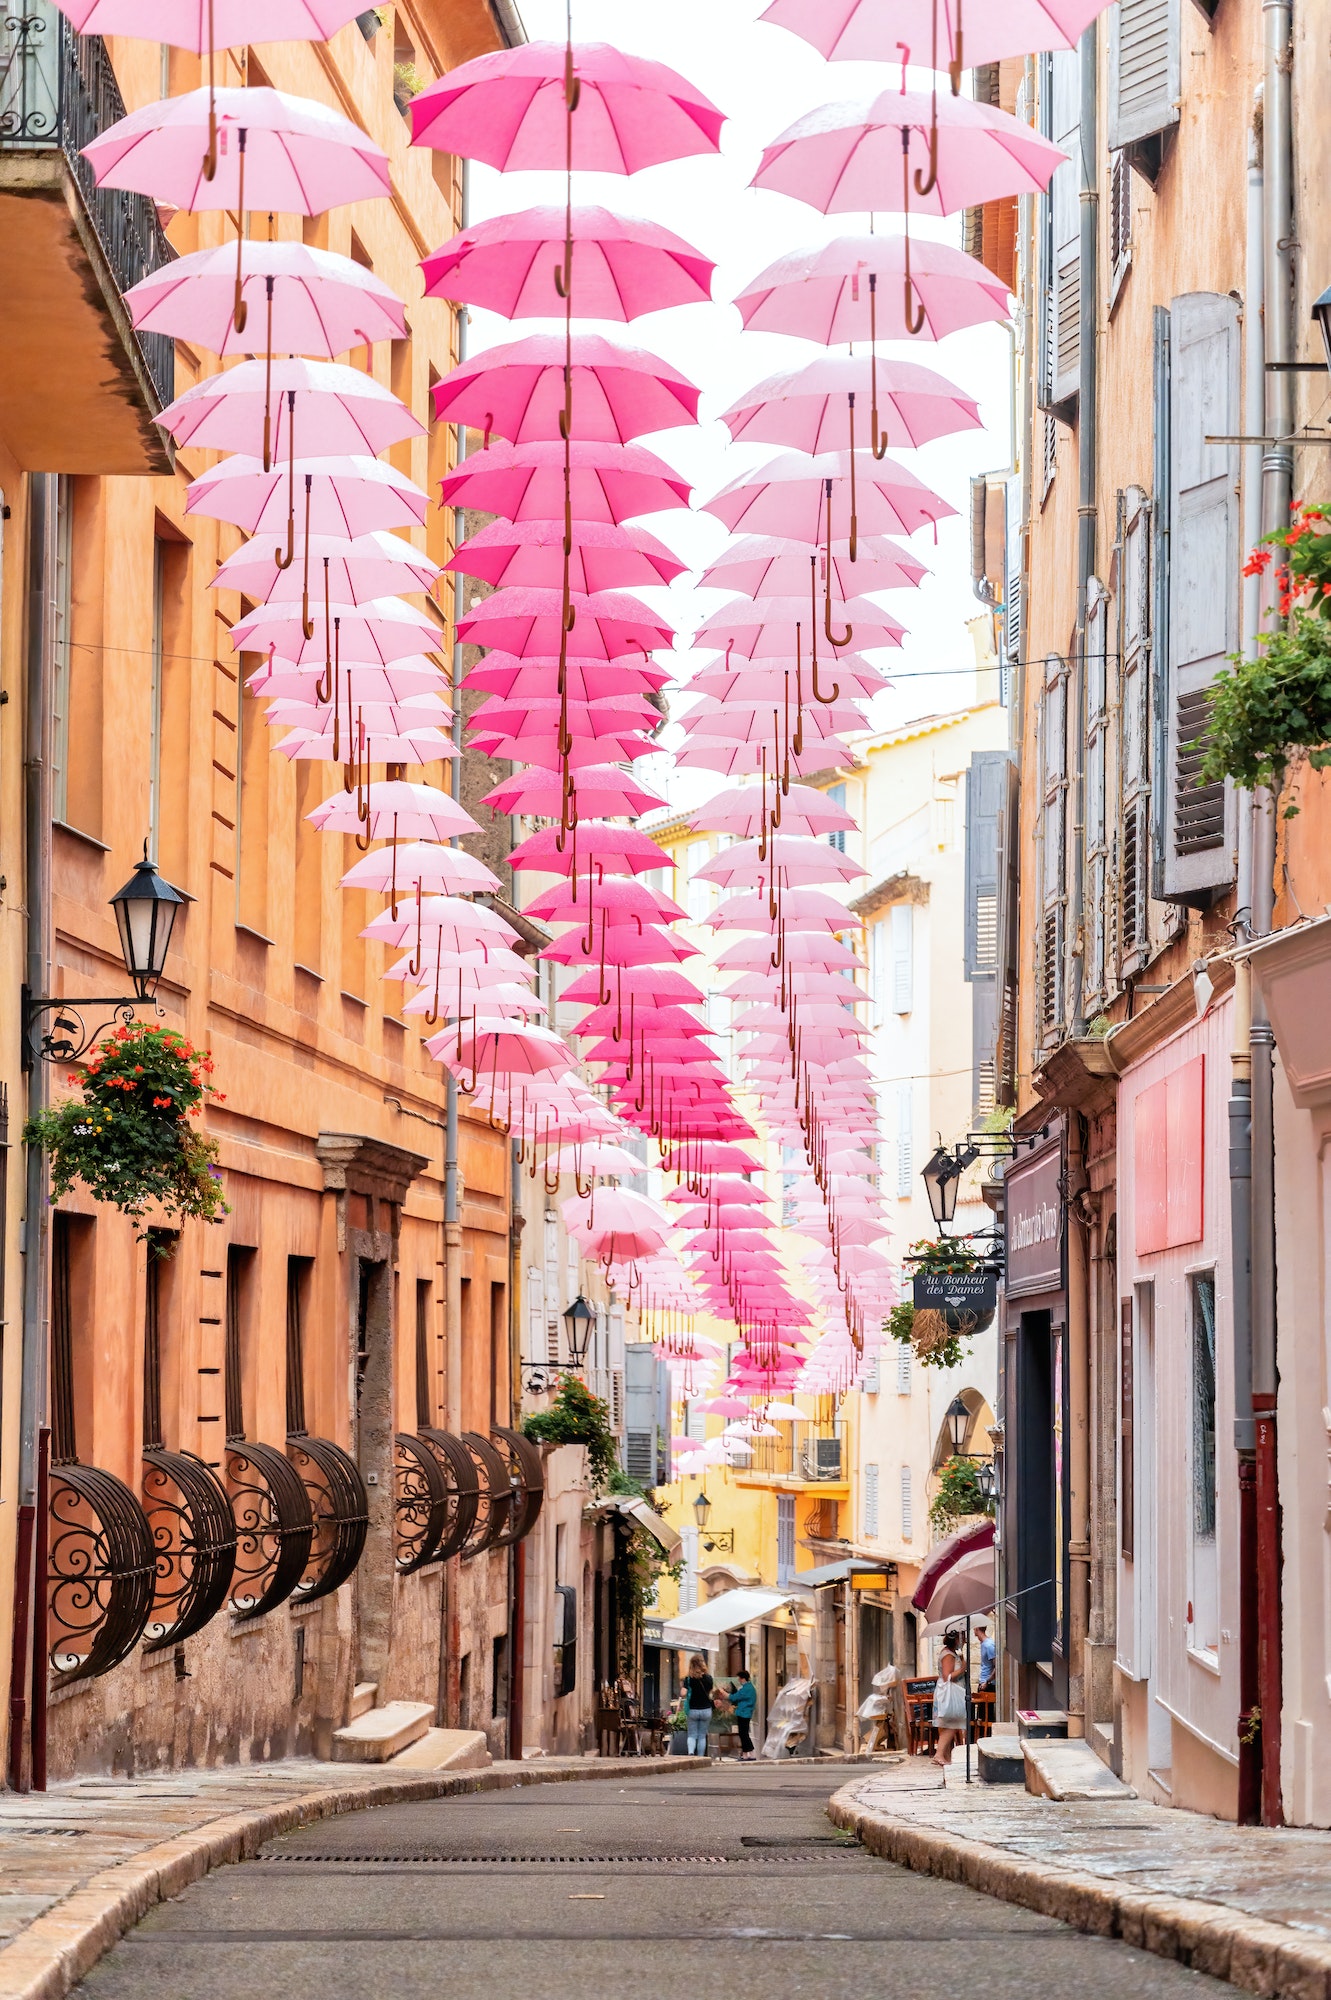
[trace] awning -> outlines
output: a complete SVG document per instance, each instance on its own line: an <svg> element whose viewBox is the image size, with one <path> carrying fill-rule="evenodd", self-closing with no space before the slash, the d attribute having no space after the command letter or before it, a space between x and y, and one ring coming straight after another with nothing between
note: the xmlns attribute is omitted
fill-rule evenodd
<svg viewBox="0 0 1331 2000"><path fill-rule="evenodd" d="M932 1550L921 1568L911 1603L916 1609L925 1610L943 1577L962 1557L973 1550L991 1547L995 1541L996 1523L990 1519L949 1536Z"/></svg>
<svg viewBox="0 0 1331 2000"><path fill-rule="evenodd" d="M797 1573L797 1582L804 1586L817 1587L843 1582L852 1577L872 1578L886 1586L889 1580L887 1563L871 1558L847 1558L840 1561Z"/></svg>
<svg viewBox="0 0 1331 2000"><path fill-rule="evenodd" d="M762 1620L792 1601L790 1592L760 1588L732 1590L663 1622L661 1644L704 1652L717 1650L721 1636Z"/></svg>
<svg viewBox="0 0 1331 2000"><path fill-rule="evenodd" d="M593 1502L587 1511L591 1513L617 1512L633 1518L657 1543L665 1555L673 1560L683 1546L680 1534L643 1499L637 1496L605 1495Z"/></svg>

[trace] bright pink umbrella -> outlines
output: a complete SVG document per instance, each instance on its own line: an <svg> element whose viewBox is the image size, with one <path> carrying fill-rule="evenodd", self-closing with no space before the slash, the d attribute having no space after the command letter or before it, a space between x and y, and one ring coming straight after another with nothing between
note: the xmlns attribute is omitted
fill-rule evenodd
<svg viewBox="0 0 1331 2000"><path fill-rule="evenodd" d="M447 794L434 787L405 780L391 780L374 785L367 818L361 819L356 793L341 792L318 806L306 817L320 830L358 834L365 839L418 839L441 840L480 831L477 822Z"/></svg>
<svg viewBox="0 0 1331 2000"><path fill-rule="evenodd" d="M586 924L590 910L611 925L630 922L671 923L685 919L687 912L671 898L634 881L613 878L594 885L590 897L585 883L575 892L567 881L545 891L526 906L526 914L541 922L566 922Z"/></svg>
<svg viewBox="0 0 1331 2000"><path fill-rule="evenodd" d="M256 454L262 449L271 400L271 441L273 455L289 456L292 446L304 453L366 453L373 456L396 442L424 434L426 428L396 395L362 371L341 363L288 357L271 361L253 360L201 380L168 405L155 419L180 444Z"/></svg>
<svg viewBox="0 0 1331 2000"><path fill-rule="evenodd" d="M656 926L627 924L611 926L598 919L595 926L595 950L589 955L583 949L585 938L580 928L576 928L542 950L539 957L556 963L584 965L591 955L607 968L670 964L698 954L696 949L675 935Z"/></svg>
<svg viewBox="0 0 1331 2000"><path fill-rule="evenodd" d="M470 425L517 443L555 440L571 394L574 435L581 439L626 443L643 434L696 422L700 390L660 357L589 332L571 335L572 364L566 379L564 336L536 333L489 349L457 366L432 389L436 420Z"/></svg>
<svg viewBox="0 0 1331 2000"><path fill-rule="evenodd" d="M793 334L825 345L903 338L914 332L935 340L964 327L1008 319L1010 291L1004 281L953 245L926 239L907 240L900 235L852 235L786 254L753 278L735 300L747 329ZM909 263L912 290L910 323L906 319L904 281Z"/></svg>
<svg viewBox="0 0 1331 2000"><path fill-rule="evenodd" d="M876 444L915 448L939 437L982 425L978 404L938 373L913 362L858 354L826 356L761 381L737 399L721 418L735 441L775 444L814 455L856 444L855 414L858 402L861 444L882 428Z"/></svg>
<svg viewBox="0 0 1331 2000"><path fill-rule="evenodd" d="M129 190L189 212L256 209L291 214L317 214L339 205L391 194L388 155L357 126L329 105L264 87L203 88L149 103L113 124L83 148L99 186ZM210 117L215 117L217 155L215 176L207 180L204 169L210 141Z"/></svg>
<svg viewBox="0 0 1331 2000"><path fill-rule="evenodd" d="M1001 6L979 0L897 0L887 9L877 0L772 0L760 18L789 30L830 59L918 63L936 68L987 65L1006 57L1075 47L1083 30L1108 6L1110 0L1004 0Z"/></svg>
<svg viewBox="0 0 1331 2000"><path fill-rule="evenodd" d="M579 818L634 817L666 802L634 778L608 765L583 769L577 776L576 795ZM535 817L559 818L564 787L554 772L545 769L515 772L486 793L481 802L504 812L516 812Z"/></svg>
<svg viewBox="0 0 1331 2000"><path fill-rule="evenodd" d="M466 688L520 700L560 697L561 678L558 658L520 658L498 651L489 654L463 677ZM643 662L628 666L629 656L620 656L616 661L568 659L565 663L562 683L569 701L592 702L661 688L671 680L671 673Z"/></svg>
<svg viewBox="0 0 1331 2000"><path fill-rule="evenodd" d="M827 559L822 545L782 537L753 535L738 538L700 575L700 587L730 590L751 597L808 594L812 579L821 592ZM884 536L859 536L855 563L850 562L848 539L834 542L831 557L831 576L835 598L918 585L929 571L915 557Z"/></svg>
<svg viewBox="0 0 1331 2000"><path fill-rule="evenodd" d="M807 542L823 541L841 530L851 517L851 453L834 451L814 458L791 452L779 456L729 482L702 507L732 530L788 536ZM952 515L955 510L904 467L891 460L876 462L869 453L856 453L856 518L862 532L911 534L921 527Z"/></svg>
<svg viewBox="0 0 1331 2000"><path fill-rule="evenodd" d="M406 523L425 523L430 497L395 467L370 455L297 458L294 468L294 490L304 525L307 506L310 533L350 538ZM232 522L249 535L275 535L287 533L292 485L287 467L265 470L259 457L239 455L225 460L196 476L188 488L185 511Z"/></svg>
<svg viewBox="0 0 1331 2000"><path fill-rule="evenodd" d="M296 663L322 661L336 642L344 658L383 665L443 643L444 634L436 622L416 612L397 597L370 600L362 605L331 605L329 627L324 624L324 606L312 607L313 636L306 638L300 602L286 601L264 605L232 626L230 637L234 651L267 651L271 646L277 657Z"/></svg>
<svg viewBox="0 0 1331 2000"><path fill-rule="evenodd" d="M621 998L634 995L664 1002L701 1002L704 996L698 986L684 974L672 969L640 969L625 968L616 975L616 993ZM594 969L576 977L562 992L561 999L571 1003L599 1000L600 980Z"/></svg>
<svg viewBox="0 0 1331 2000"><path fill-rule="evenodd" d="M557 655L563 626L563 598L560 589L505 589L478 601L457 627L458 636L463 642L497 647L520 654ZM632 652L645 653L671 644L675 631L634 598L624 593L604 592L589 596L574 592L569 599L574 620L571 629L578 653L587 658L612 658Z"/></svg>
<svg viewBox="0 0 1331 2000"><path fill-rule="evenodd" d="M568 1071L574 1064L566 1043L556 1033L540 1026L477 1019L474 1025L461 1023L448 1027L428 1040L426 1049L458 1077L470 1069L473 1081L465 1087L473 1093L482 1074L531 1076Z"/></svg>
<svg viewBox="0 0 1331 2000"><path fill-rule="evenodd" d="M502 440L473 455L441 482L441 504L504 516L508 521L562 519L565 500L565 447L559 442L536 440L519 446ZM569 449L572 476L570 494L573 517L580 522L599 521L616 523L641 515L690 505L691 483L645 447L574 438Z"/></svg>
<svg viewBox="0 0 1331 2000"><path fill-rule="evenodd" d="M570 588L586 594L645 585L667 584L687 568L661 541L644 529L575 519L572 524L572 552L569 563ZM554 520L495 521L465 542L445 568L475 576L494 586L562 587L564 523Z"/></svg>
<svg viewBox="0 0 1331 2000"><path fill-rule="evenodd" d="M244 241L241 329L236 329L236 245L217 246L175 259L143 278L125 294L137 330L160 332L225 355L254 353L256 347L271 353L294 353L333 357L361 344L406 337L405 308L381 278L347 257L303 243L254 239Z"/></svg>
<svg viewBox="0 0 1331 2000"><path fill-rule="evenodd" d="M570 51L560 42L536 42L478 57L460 66L412 100L412 142L508 171L559 168L630 174L648 166L717 150L724 116L695 86L664 65L597 43L573 45L571 55L577 107L570 120L566 89Z"/></svg>
<svg viewBox="0 0 1331 2000"><path fill-rule="evenodd" d="M795 122L765 149L752 185L792 196L825 213L859 212L951 214L967 206L1013 195L1042 193L1066 155L1033 128L998 108L967 98L898 91L894 87L867 98L821 106ZM930 136L936 122L936 166L931 160Z"/></svg>
<svg viewBox="0 0 1331 2000"><path fill-rule="evenodd" d="M573 307L579 318L627 322L649 312L710 299L714 263L657 222L618 216L604 208L551 206L492 218L467 228L422 262L427 295L488 309L505 318L564 316L565 304L555 282L570 230L578 277Z"/></svg>
<svg viewBox="0 0 1331 2000"><path fill-rule="evenodd" d="M545 828L529 836L507 856L511 867L567 876L584 865L598 880L607 874L636 874L669 868L671 857L648 836L635 829L595 819L581 820L575 838L560 849L556 828Z"/></svg>
<svg viewBox="0 0 1331 2000"><path fill-rule="evenodd" d="M468 742L492 760L531 764L545 771L576 774L585 767L603 765L608 758L622 764L653 754L657 746L632 732L591 738L574 736L568 747L560 747L557 722L547 723L544 719L508 734L474 735Z"/></svg>
<svg viewBox="0 0 1331 2000"><path fill-rule="evenodd" d="M571 695L564 701L555 695L532 696L525 692L509 701L494 696L483 702L470 719L470 727L481 733L521 734L525 727L542 728L553 734L563 716L570 736L582 737L624 734L658 725L661 714L637 692L623 692L591 702L576 701Z"/></svg>
<svg viewBox="0 0 1331 2000"><path fill-rule="evenodd" d="M271 602L301 597L306 576L317 586L316 598L321 604L326 593L332 603L356 605L392 593L429 592L441 568L404 538L378 531L354 539L316 534L309 535L302 551L308 558L308 568L280 567L271 539L253 539L222 563L211 580L212 588L237 590L252 600Z"/></svg>

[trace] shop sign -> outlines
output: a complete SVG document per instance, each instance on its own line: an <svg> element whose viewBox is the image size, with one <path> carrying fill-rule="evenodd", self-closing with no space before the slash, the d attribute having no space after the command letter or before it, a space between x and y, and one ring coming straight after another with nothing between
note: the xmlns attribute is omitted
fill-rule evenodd
<svg viewBox="0 0 1331 2000"><path fill-rule="evenodd" d="M1054 1144L1028 1163L1014 1164L1005 1176L1006 1293L1010 1296L1021 1296L1063 1289L1063 1246L1062 1147Z"/></svg>
<svg viewBox="0 0 1331 2000"><path fill-rule="evenodd" d="M977 1270L957 1273L932 1272L918 1273L913 1280L913 1303L917 1309L933 1309L949 1315L964 1315L968 1318L979 1318L993 1313L997 1302L997 1274L989 1271Z"/></svg>

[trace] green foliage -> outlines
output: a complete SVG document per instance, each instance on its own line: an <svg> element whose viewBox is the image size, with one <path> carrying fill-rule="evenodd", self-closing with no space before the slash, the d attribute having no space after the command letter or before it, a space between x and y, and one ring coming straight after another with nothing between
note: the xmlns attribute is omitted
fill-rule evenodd
<svg viewBox="0 0 1331 2000"><path fill-rule="evenodd" d="M901 1344L912 1346L921 1366L946 1369L958 1366L965 1357L966 1351L961 1334L948 1328L944 1338L923 1349L915 1346L916 1326L916 1307L908 1299L892 1307L882 1329Z"/></svg>
<svg viewBox="0 0 1331 2000"><path fill-rule="evenodd" d="M592 1490L599 1495L607 1490L618 1469L617 1449L607 1404L595 1396L580 1379L572 1375L563 1375L560 1380L553 1404L550 1408L527 1417L523 1425L524 1434L535 1441L557 1445L580 1444L586 1447Z"/></svg>
<svg viewBox="0 0 1331 2000"><path fill-rule="evenodd" d="M647 1530L635 1523L617 1548L612 1574L616 1597L620 1652L619 1670L632 1672L636 1656L636 1635L647 1612L654 1602L660 1580L666 1576L678 1583L685 1571L686 1565L683 1555L671 1562Z"/></svg>
<svg viewBox="0 0 1331 2000"><path fill-rule="evenodd" d="M946 1529L954 1520L971 1515L993 1515L995 1503L985 1498L978 1481L978 1469L972 1460L953 1456L942 1469L939 1478L939 1490L929 1508L931 1522L941 1530Z"/></svg>
<svg viewBox="0 0 1331 2000"><path fill-rule="evenodd" d="M138 1221L156 1205L175 1215L214 1222L230 1211L223 1199L216 1144L187 1122L200 1116L207 1097L220 1095L208 1080L214 1062L171 1028L126 1024L97 1046L81 1073L73 1072L68 1080L81 1084L81 1094L35 1115L25 1125L23 1139L51 1153L53 1195L60 1198L79 1179L96 1200L110 1203Z"/></svg>
<svg viewBox="0 0 1331 2000"><path fill-rule="evenodd" d="M427 88L429 79L421 73L414 63L407 61L395 63L393 73L395 100L401 105L408 103Z"/></svg>
<svg viewBox="0 0 1331 2000"><path fill-rule="evenodd" d="M949 1275L973 1271L984 1262L983 1254L975 1250L967 1239L962 1237L924 1238L908 1247L904 1261L913 1267L916 1273L943 1273Z"/></svg>

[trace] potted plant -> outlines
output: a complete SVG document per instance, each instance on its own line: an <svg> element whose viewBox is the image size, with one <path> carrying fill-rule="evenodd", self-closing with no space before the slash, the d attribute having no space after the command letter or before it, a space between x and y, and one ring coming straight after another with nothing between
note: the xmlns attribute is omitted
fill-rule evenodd
<svg viewBox="0 0 1331 2000"><path fill-rule="evenodd" d="M96 1200L108 1202L138 1221L155 1207L180 1217L214 1222L230 1211L223 1199L216 1144L194 1126L208 1097L222 1097L209 1080L214 1061L174 1029L136 1023L123 1025L97 1045L80 1072L72 1072L68 1080L80 1086L79 1094L28 1119L24 1129L24 1141L44 1148L51 1156L53 1196L59 1198L80 1180Z"/></svg>

